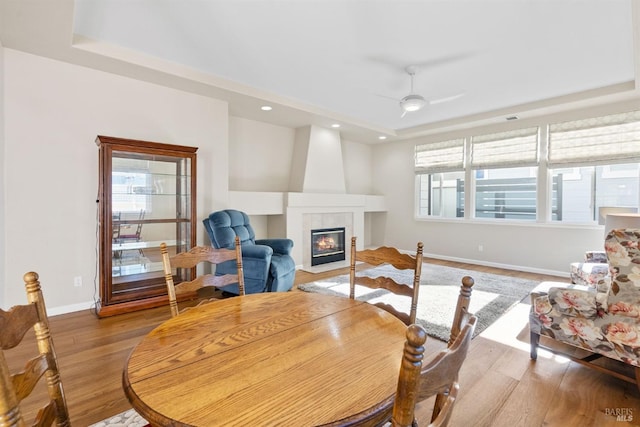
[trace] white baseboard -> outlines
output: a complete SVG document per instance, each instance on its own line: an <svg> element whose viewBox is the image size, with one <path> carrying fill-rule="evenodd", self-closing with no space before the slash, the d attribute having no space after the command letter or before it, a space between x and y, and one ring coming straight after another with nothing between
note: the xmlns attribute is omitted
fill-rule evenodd
<svg viewBox="0 0 640 427"><path fill-rule="evenodd" d="M509 270L519 271L532 273L549 275L569 278L568 267L566 271L558 271L531 267L489 262L480 260L444 256L436 254L430 254L424 253L423 256L425 257L448 261L458 262L483 266L499 268ZM410 251L405 251L408 253L413 253ZM415 251L413 251L414 255Z"/></svg>
<svg viewBox="0 0 640 427"><path fill-rule="evenodd" d="M568 271L558 271L531 267L490 262L479 260L445 256L437 254L423 253L424 257L448 261L498 268L509 270L518 271L562 277L569 278L570 276ZM312 273L317 273L344 267L349 265L347 261L345 266L341 264L343 262L326 264L325 266L304 267L303 265L297 265L295 269L306 271ZM400 252L415 255L415 250L400 250Z"/></svg>
<svg viewBox="0 0 640 427"><path fill-rule="evenodd" d="M69 305L51 308L47 308L47 316L51 317L52 316L60 315L90 309L96 306L94 301L90 301L88 302L78 303Z"/></svg>

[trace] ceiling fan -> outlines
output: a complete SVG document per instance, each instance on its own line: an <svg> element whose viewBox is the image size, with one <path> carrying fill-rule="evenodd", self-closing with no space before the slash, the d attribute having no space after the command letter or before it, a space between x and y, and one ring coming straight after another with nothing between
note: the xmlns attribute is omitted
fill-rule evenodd
<svg viewBox="0 0 640 427"><path fill-rule="evenodd" d="M401 118L402 118L409 112L415 112L420 110L428 104L433 105L454 100L464 95L463 93L458 94L444 98L428 100L420 94L414 93L414 79L416 72L416 66L408 66L404 69L409 75L411 80L410 93L406 96L399 100L397 100L402 111Z"/></svg>
<svg viewBox="0 0 640 427"><path fill-rule="evenodd" d="M413 112L418 111L424 107L427 103L426 99L422 95L414 94L414 79L416 71L416 67L412 66L408 66L405 70L409 74L411 81L410 94L401 99L399 102L399 104L402 111L401 119L409 112Z"/></svg>

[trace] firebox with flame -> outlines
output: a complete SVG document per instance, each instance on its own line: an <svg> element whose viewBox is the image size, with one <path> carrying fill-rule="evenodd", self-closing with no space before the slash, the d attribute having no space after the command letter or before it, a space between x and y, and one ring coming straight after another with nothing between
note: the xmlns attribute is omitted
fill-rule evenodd
<svg viewBox="0 0 640 427"><path fill-rule="evenodd" d="M319 238L315 242L317 250L326 250L333 249L337 246L336 245L334 238L330 236L323 236Z"/></svg>

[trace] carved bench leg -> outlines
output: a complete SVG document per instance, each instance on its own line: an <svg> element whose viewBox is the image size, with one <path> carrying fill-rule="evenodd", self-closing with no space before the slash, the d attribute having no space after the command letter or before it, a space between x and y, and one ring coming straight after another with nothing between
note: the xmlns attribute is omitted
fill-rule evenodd
<svg viewBox="0 0 640 427"><path fill-rule="evenodd" d="M537 354L538 346L540 338L540 335L532 331L530 333L530 357L533 361L537 359ZM636 376L640 375L638 372L638 368L636 368Z"/></svg>

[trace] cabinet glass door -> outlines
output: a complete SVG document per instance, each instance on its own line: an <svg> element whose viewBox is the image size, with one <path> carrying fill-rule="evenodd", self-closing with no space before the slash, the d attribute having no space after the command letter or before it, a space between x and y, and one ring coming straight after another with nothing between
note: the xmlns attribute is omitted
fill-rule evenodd
<svg viewBox="0 0 640 427"><path fill-rule="evenodd" d="M166 303L166 291L159 245L164 241L169 248L170 255L188 250L195 238L194 226L195 206L195 148L136 141L134 145L124 144L122 139L103 137L98 137L101 153L102 201L101 258L101 304L99 315L105 316Z"/></svg>

